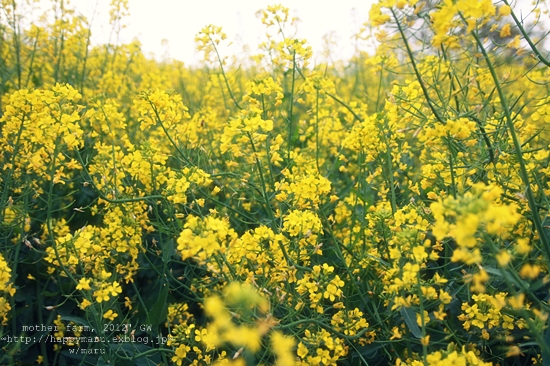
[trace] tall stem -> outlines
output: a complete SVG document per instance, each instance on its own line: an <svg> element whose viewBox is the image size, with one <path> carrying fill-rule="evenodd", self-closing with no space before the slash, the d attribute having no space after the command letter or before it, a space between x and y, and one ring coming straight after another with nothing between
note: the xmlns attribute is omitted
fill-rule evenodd
<svg viewBox="0 0 550 366"><path fill-rule="evenodd" d="M399 32L404 43L412 66L415 74L429 107L436 118L440 123L445 124L445 122L439 113L436 109L428 93L428 91L423 81L419 71L413 54L402 26L394 10L392 8L392 14L396 22Z"/></svg>
<svg viewBox="0 0 550 366"><path fill-rule="evenodd" d="M533 222L543 245L545 257L547 262L550 262L550 244L547 237L540 218L539 216L535 198L530 185L530 180L523 157L522 148L515 130L515 127L510 112L506 96L503 91L494 66L485 48L482 43L476 30L471 32L485 60L492 77L499 96L501 105L505 116L506 124L513 142L515 152L520 168L520 175L523 182L526 187L526 195L529 207L532 213Z"/></svg>

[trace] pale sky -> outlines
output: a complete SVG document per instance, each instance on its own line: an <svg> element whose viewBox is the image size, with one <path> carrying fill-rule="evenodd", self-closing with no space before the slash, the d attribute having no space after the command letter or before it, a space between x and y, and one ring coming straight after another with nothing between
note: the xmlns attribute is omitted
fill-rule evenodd
<svg viewBox="0 0 550 366"><path fill-rule="evenodd" d="M130 17L126 19L127 27L122 34L122 41L126 43L137 37L142 43L142 49L146 55L154 54L159 60L165 52L165 48L161 45L163 39L168 40L170 57L183 61L188 65L195 64L201 57L196 53L194 37L206 25L211 24L222 27L232 45L224 51L226 55L239 54L244 44L251 45L253 54L260 42L265 41L265 27L255 15L258 10L265 8L269 5L282 4L290 9L290 15L300 18L297 37L307 39L315 54L320 54L323 49L323 35L334 31L338 44L335 54L345 59L353 55L355 48L354 42L351 38L368 19L368 14L373 0L341 0L337 1L323 0L207 0L199 1L177 0L129 0ZM98 14L96 15L92 29L95 43L107 42L109 35L109 0L71 0L70 5L76 7L77 11L90 18L97 3Z"/></svg>

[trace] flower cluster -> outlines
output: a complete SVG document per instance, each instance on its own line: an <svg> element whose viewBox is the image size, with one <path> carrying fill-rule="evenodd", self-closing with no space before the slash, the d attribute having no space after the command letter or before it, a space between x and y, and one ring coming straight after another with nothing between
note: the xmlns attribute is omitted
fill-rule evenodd
<svg viewBox="0 0 550 366"><path fill-rule="evenodd" d="M314 55L307 41L296 37L298 22L283 5L269 6L257 14L267 31L256 55L247 49L228 57L231 41L219 26L207 25L196 35L197 48L204 56L201 66L190 66L171 58L167 49L160 61L145 56L138 41L119 43L129 7L127 0L110 2L111 43L95 47L89 21L65 2L56 2L46 17L37 1L3 1L0 16L0 235L0 335L26 338L2 345L1 363L127 363L193 365L350 365L355 364L466 365L542 363L549 351L545 341L548 323L550 158L548 60L533 29L544 29L542 5L533 5L533 16L523 18L507 0L379 0L371 7L370 20L353 36L357 52L347 61L340 60L334 36L326 36L324 53ZM52 328L21 327L30 318ZM65 341L40 343L46 333Z"/></svg>
<svg viewBox="0 0 550 366"><path fill-rule="evenodd" d="M440 240L450 237L456 240L457 247L454 251L451 260L455 262L459 261L468 264L481 263L482 259L479 243L480 239L476 235L481 225L485 226L485 232L490 235L496 235L503 239L507 238L513 229L513 225L517 223L521 217L517 211L517 206L498 204L497 200L501 194L501 190L497 187L486 187L482 185L477 185L458 199L447 197L431 204L430 208L436 220L433 230L434 235Z"/></svg>
<svg viewBox="0 0 550 366"><path fill-rule="evenodd" d="M0 267L1 271L0 282L0 292L2 295L0 298L0 316L2 319L2 324L6 324L8 319L8 315L11 309L7 296L13 296L16 290L11 283L11 270L8 266L2 254L0 254Z"/></svg>

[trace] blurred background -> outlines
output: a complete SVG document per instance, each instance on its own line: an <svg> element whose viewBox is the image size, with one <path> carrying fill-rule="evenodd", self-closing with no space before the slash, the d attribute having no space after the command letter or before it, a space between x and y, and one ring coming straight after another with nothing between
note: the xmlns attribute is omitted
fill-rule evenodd
<svg viewBox="0 0 550 366"><path fill-rule="evenodd" d="M281 4L291 10L289 16L299 18L296 29L288 29L289 34L295 33L298 38L305 38L312 47L316 57L320 57L328 42L333 50L332 58L348 59L353 55L358 44L354 37L368 19L369 9L374 0L342 0L338 1L290 0L208 0L200 2L183 0L158 0L154 1L128 0L129 16L121 21L127 27L121 31L119 42L129 44L135 37L141 42L144 53L159 60L170 58L182 61L188 65L197 65L201 59L201 55L197 53L194 40L196 34L207 24L220 25L232 44L228 47L219 49L225 56L238 55L245 53L255 54L260 43L266 41L266 28L255 15L257 11L270 5ZM93 20L92 27L93 43L116 42L109 27L109 16L110 0L72 0L69 5L88 18ZM361 44L363 51L366 44Z"/></svg>

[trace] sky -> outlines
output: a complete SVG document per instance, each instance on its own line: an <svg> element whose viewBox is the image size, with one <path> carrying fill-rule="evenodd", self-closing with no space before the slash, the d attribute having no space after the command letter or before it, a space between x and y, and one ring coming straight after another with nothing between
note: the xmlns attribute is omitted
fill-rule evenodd
<svg viewBox="0 0 550 366"><path fill-rule="evenodd" d="M204 26L211 24L222 27L232 45L224 51L227 56L241 53L244 45L252 46L252 52L257 45L265 40L265 27L256 15L257 11L270 5L281 4L290 9L290 15L301 19L296 36L307 39L316 56L323 51L323 36L331 32L337 41L335 54L344 60L352 56L356 47L352 37L368 19L368 14L373 0L341 0L337 1L325 0L205 0L199 1L177 0L129 0L129 9L130 15L125 21L127 27L121 34L121 42L126 43L136 38L140 40L145 54L160 59L166 54L168 46L169 56L190 65L198 63L202 55L197 54L194 40L195 36ZM78 12L90 19L97 8L92 27L93 43L103 43L109 41L109 0L71 0L70 5L76 8ZM163 39L168 41L167 47L162 45Z"/></svg>

